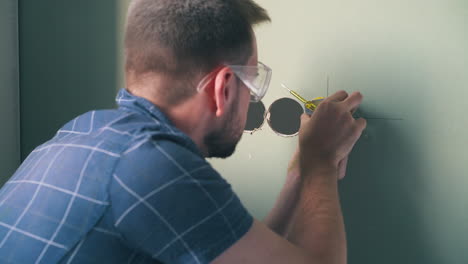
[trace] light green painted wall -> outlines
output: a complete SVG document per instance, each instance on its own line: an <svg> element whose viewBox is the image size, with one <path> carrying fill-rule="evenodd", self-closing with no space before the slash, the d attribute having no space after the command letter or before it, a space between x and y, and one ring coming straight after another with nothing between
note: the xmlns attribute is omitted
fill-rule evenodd
<svg viewBox="0 0 468 264"><path fill-rule="evenodd" d="M337 1L302 0L286 1L258 0L271 14L274 23L257 28L260 60L272 67L274 72L270 90L264 100L266 107L276 99L289 95L279 86L282 81L308 98L326 95L326 78L330 75L330 90L361 91L366 98L360 110L368 117L401 118L403 121L369 120L365 138L361 139L352 153L347 176L340 184L340 188L348 239L350 264L389 264L402 263L449 264L468 263L468 175L466 167L468 163L468 120L466 116L466 101L468 97L468 5L466 1L446 0L397 0L387 1L361 0ZM297 144L297 138L287 139L276 136L265 123L263 130L251 135L245 134L234 156L226 160L212 160L213 164L232 184L250 211L258 218L263 218L272 207L284 180L287 163Z"/></svg>
<svg viewBox="0 0 468 264"><path fill-rule="evenodd" d="M0 125L0 186L13 174L20 162L19 135L19 106L18 67L18 7L17 0L2 0L0 3Z"/></svg>
<svg viewBox="0 0 468 264"><path fill-rule="evenodd" d="M119 37L117 33L119 12L118 2L114 0L88 0L72 1L46 0L42 1L28 0L20 0L19 12L20 20L20 63L21 103L21 147L23 160L33 148L51 138L60 127L74 117L89 110L107 108L113 108L119 78L117 73L119 68L117 56L118 42Z"/></svg>

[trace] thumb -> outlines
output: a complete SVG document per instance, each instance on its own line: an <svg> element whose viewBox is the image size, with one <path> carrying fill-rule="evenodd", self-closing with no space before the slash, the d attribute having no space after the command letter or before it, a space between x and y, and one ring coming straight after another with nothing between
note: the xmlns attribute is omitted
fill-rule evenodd
<svg viewBox="0 0 468 264"><path fill-rule="evenodd" d="M349 156L348 156L339 162L339 169L338 180L342 180L346 175L347 167Z"/></svg>
<svg viewBox="0 0 468 264"><path fill-rule="evenodd" d="M311 117L307 114L305 113L301 115L301 124L303 124L309 120Z"/></svg>

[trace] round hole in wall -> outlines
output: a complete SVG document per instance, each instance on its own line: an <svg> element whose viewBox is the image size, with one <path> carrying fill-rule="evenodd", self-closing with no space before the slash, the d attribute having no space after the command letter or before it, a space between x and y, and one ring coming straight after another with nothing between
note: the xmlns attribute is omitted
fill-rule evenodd
<svg viewBox="0 0 468 264"><path fill-rule="evenodd" d="M272 103L272 104L269 108L267 116L267 121L274 132L275 131L279 136L289 137L298 135L299 130L301 122L300 117L304 112L302 105L297 101L290 98L281 98Z"/></svg>
<svg viewBox="0 0 468 264"><path fill-rule="evenodd" d="M246 123L244 130L245 132L252 133L261 128L264 122L265 118L265 113L266 109L262 101L258 102L250 102L249 106Z"/></svg>

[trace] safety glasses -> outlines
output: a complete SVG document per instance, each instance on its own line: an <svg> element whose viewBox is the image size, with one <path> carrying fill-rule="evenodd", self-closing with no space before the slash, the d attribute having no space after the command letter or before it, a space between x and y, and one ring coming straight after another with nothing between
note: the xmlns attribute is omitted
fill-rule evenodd
<svg viewBox="0 0 468 264"><path fill-rule="evenodd" d="M267 111L263 102L251 102L249 106L246 124L243 132L252 134L261 129L266 120L271 129L278 135L284 137L293 137L298 135L301 122L301 115L305 113L309 114L313 114L309 109L305 109L303 105L294 99L284 97L286 98L281 98L273 102L270 106ZM321 99L311 101L318 105L323 100Z"/></svg>
<svg viewBox="0 0 468 264"><path fill-rule="evenodd" d="M231 68L238 78L249 88L251 96L251 102L259 102L265 95L267 91L270 84L272 73L272 69L259 61L257 66L228 65L229 68Z"/></svg>
<svg viewBox="0 0 468 264"><path fill-rule="evenodd" d="M259 102L265 95L269 87L272 75L272 69L259 61L257 66L233 65L227 65L233 72L246 86L250 91L250 102ZM213 77L213 73L212 73L203 78L197 87L197 91L200 92L205 86L208 81Z"/></svg>

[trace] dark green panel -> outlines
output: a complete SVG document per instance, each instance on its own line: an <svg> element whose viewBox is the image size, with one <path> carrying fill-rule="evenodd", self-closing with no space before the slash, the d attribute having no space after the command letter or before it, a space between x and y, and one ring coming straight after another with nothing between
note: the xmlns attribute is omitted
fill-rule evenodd
<svg viewBox="0 0 468 264"><path fill-rule="evenodd" d="M20 162L19 137L19 115L18 58L18 8L16 0L1 0L0 3L0 125L0 187L13 174Z"/></svg>
<svg viewBox="0 0 468 264"><path fill-rule="evenodd" d="M89 110L114 107L114 98L116 93L117 67L117 1L111 0L91 0L69 1L47 0L40 1L26 0L21 0L19 5L20 35L20 72L21 126L21 148L23 160L33 148L52 137L58 128L74 117Z"/></svg>

